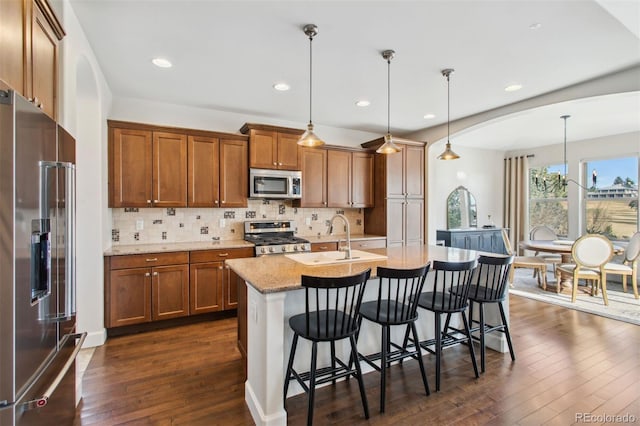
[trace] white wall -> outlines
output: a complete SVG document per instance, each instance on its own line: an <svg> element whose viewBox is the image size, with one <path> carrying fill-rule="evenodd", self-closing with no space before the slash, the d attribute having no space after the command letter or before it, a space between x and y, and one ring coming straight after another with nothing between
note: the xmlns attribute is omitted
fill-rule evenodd
<svg viewBox="0 0 640 426"><path fill-rule="evenodd" d="M60 44L59 103L59 123L76 139L77 223L77 310L77 331L88 332L84 347L102 345L106 338L103 317L104 300L103 252L110 244L110 234L111 223L110 212L106 209L107 183L106 159L107 145L106 114L110 107L111 93L81 26L67 0L60 0L51 2L67 34Z"/></svg>
<svg viewBox="0 0 640 426"><path fill-rule="evenodd" d="M640 156L640 132L627 133L598 138L567 142L567 159L568 179L582 182L584 172L581 163L586 161L631 156ZM529 167L537 167L562 163L563 155L563 143L534 149L507 151L505 157L533 154L535 156L529 159ZM580 211L583 207L580 188L569 181L568 188L568 204L569 208L568 215L569 233L568 237L573 240L583 233L584 224L580 220Z"/></svg>
<svg viewBox="0 0 640 426"><path fill-rule="evenodd" d="M427 234L427 242L435 245L436 229L447 229L446 216L446 203L449 193L459 186L464 186L474 195L477 205L478 228L489 223L488 215L491 215L491 221L497 226L503 226L503 181L504 155L503 151L487 150L465 147L455 145L454 139L452 139L452 148L461 158L451 161L439 160L435 158L445 150L445 140L429 145L427 155Z"/></svg>
<svg viewBox="0 0 640 426"><path fill-rule="evenodd" d="M191 107L180 105L154 102L138 99L118 97L114 98L112 108L109 114L110 119L186 128L237 133L244 123L257 123L301 129L306 129L306 123L294 122L260 116ZM383 135L371 133L325 126L314 124L314 132L328 144L346 146L359 147L361 143L378 138Z"/></svg>

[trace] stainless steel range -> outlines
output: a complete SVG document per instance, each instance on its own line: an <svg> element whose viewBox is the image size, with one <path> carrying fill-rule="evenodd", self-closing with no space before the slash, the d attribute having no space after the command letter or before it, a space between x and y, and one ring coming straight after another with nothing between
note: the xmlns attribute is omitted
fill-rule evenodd
<svg viewBox="0 0 640 426"><path fill-rule="evenodd" d="M244 227L244 240L255 244L255 255L257 256L298 252L308 252L312 250L308 240L294 236L295 225L294 221L285 220L281 221L265 220L258 220L254 221L246 221Z"/></svg>

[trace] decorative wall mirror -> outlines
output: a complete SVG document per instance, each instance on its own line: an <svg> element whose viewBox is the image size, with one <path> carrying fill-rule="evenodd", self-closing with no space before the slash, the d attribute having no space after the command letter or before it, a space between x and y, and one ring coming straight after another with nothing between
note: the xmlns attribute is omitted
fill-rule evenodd
<svg viewBox="0 0 640 426"><path fill-rule="evenodd" d="M477 227L477 210L475 197L463 186L459 186L450 193L447 199L447 228L450 229Z"/></svg>

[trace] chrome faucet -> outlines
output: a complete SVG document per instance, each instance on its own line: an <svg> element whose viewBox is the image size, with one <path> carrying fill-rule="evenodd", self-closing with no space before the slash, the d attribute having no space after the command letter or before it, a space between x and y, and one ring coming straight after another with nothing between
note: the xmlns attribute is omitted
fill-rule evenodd
<svg viewBox="0 0 640 426"><path fill-rule="evenodd" d="M349 223L347 219L344 215L340 214L336 214L331 218L330 223L329 230L328 234L331 235L333 232L333 224L335 219L338 218L342 219L344 221L346 229L346 246L340 246L340 239L338 242L338 251L345 251L345 259L351 259L351 250L350 231L350 227Z"/></svg>

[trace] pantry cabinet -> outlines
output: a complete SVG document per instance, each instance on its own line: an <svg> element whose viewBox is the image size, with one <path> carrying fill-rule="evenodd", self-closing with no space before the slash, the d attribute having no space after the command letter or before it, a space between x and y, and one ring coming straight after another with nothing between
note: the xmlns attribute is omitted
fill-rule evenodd
<svg viewBox="0 0 640 426"><path fill-rule="evenodd" d="M424 244L425 202L425 143L397 138L393 138L402 151L394 154L375 154L374 208L365 210L364 215L364 228L367 233L383 235L387 235L387 247ZM375 149L385 142L381 138L362 144L362 148Z"/></svg>

